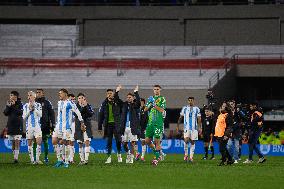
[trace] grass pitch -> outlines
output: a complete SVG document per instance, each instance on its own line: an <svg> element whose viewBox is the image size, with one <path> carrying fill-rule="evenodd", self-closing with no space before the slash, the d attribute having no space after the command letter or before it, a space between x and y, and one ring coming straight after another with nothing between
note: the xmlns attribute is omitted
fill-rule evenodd
<svg viewBox="0 0 284 189"><path fill-rule="evenodd" d="M147 155L146 162L142 162L138 161L133 164L117 163L116 155L112 155L113 163L109 165L105 165L106 155L100 154L91 154L89 164L85 166L78 166L79 159L76 153L76 164L72 165L68 168L54 168L55 157L54 153L49 155L50 165L32 165L28 163L29 159L28 154L20 154L20 164L12 164L12 154L0 154L0 189L46 189L76 189L89 189L93 188L98 189L108 189L112 188L117 189L126 189L131 188L140 189L166 189L170 188L181 189L200 189L198 188L215 189L242 189L247 188L260 189L264 188L275 189L284 189L284 157L267 157L267 162L260 164L255 163L247 165L241 163L236 165L219 167L217 165L221 156L217 156L215 160L201 160L202 155L195 155L195 163L184 163L182 155L168 154L165 161L159 163L158 167L153 167L150 163L153 155Z"/></svg>

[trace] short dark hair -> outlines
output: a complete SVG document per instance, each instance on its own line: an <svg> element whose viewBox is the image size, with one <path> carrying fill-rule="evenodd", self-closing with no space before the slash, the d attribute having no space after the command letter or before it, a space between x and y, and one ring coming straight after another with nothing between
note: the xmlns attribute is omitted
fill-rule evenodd
<svg viewBox="0 0 284 189"><path fill-rule="evenodd" d="M156 84L157 85L152 86L155 87L157 87L161 89L162 89L161 86Z"/></svg>
<svg viewBox="0 0 284 189"><path fill-rule="evenodd" d="M143 101L145 104L146 100L144 98L140 98L140 101Z"/></svg>
<svg viewBox="0 0 284 189"><path fill-rule="evenodd" d="M39 88L35 90L40 91L44 92L45 91L41 88Z"/></svg>
<svg viewBox="0 0 284 189"><path fill-rule="evenodd" d="M115 90L111 89L107 89L106 92L112 91L113 92Z"/></svg>
<svg viewBox="0 0 284 189"><path fill-rule="evenodd" d="M194 97L190 97L192 96L188 97L188 101L190 99L193 99L194 101Z"/></svg>
<svg viewBox="0 0 284 189"><path fill-rule="evenodd" d="M19 92L15 91L11 91L10 94L14 94L12 95L19 97Z"/></svg>
<svg viewBox="0 0 284 189"><path fill-rule="evenodd" d="M134 94L132 93L128 93L127 96L129 95L133 97L134 97Z"/></svg>
<svg viewBox="0 0 284 189"><path fill-rule="evenodd" d="M81 96L85 97L85 94L84 93L80 93L76 96L78 97Z"/></svg>
<svg viewBox="0 0 284 189"><path fill-rule="evenodd" d="M76 96L72 93L68 94L68 97L74 97Z"/></svg>
<svg viewBox="0 0 284 189"><path fill-rule="evenodd" d="M59 90L67 94L68 96L68 90L64 88L63 88Z"/></svg>

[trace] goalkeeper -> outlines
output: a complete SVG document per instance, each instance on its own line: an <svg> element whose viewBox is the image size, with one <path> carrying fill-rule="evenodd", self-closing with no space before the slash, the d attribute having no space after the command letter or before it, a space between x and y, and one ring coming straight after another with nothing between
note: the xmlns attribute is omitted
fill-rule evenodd
<svg viewBox="0 0 284 189"><path fill-rule="evenodd" d="M166 105L166 101L164 97L162 96L161 95L161 88L158 84L153 87L154 96L150 96L146 105L145 110L145 111L149 111L148 118L148 123L146 129L145 140L147 144L153 151L155 155L155 157L153 161L152 162L153 165L157 165L158 162L160 157L161 144L160 143L160 138L163 133L164 117ZM154 139L154 145L152 142L153 137Z"/></svg>

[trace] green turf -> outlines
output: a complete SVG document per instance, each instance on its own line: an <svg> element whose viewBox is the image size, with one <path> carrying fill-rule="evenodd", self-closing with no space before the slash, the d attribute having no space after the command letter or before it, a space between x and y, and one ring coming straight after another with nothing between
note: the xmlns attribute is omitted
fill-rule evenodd
<svg viewBox="0 0 284 189"><path fill-rule="evenodd" d="M247 188L260 189L264 188L275 189L284 189L284 157L268 157L264 164L258 164L256 163L248 165L241 164L230 166L217 167L219 160L201 160L201 156L195 156L195 162L192 164L183 162L183 155L167 155L165 161L160 163L157 167L150 166L150 159L152 155L147 157L145 162L136 162L132 165L123 163L119 164L115 161L109 165L104 164L106 156L101 154L90 154L90 163L86 166L73 165L69 168L54 168L53 164L48 165L30 165L28 162L28 154L20 154L20 163L16 165L11 163L12 155L0 154L0 188L19 189L23 188L30 189L42 189L46 188L51 189L74 189L72 188L85 189L93 188L100 189L111 188L118 189L122 188L124 189L133 188L138 189L142 188L165 189L169 188L184 189L212 188L223 189L231 189L235 188L242 189ZM52 164L55 161L55 156L52 154L50 158ZM116 160L115 155L112 160Z"/></svg>

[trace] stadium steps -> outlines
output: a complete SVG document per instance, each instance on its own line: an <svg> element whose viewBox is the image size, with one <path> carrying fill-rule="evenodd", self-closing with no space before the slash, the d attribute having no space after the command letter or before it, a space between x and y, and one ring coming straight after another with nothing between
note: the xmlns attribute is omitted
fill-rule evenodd
<svg viewBox="0 0 284 189"><path fill-rule="evenodd" d="M158 83L162 85L166 88L172 88L181 89L185 88L196 89L204 89L208 88L208 78L218 70L215 69L203 70L201 76L199 70L160 70L149 77L149 70L128 70L121 76L117 76L117 70L104 69L90 70L91 74L87 76L87 69L55 69L57 70L42 69L36 70L36 75L33 75L33 69L11 69L6 73L5 77L0 77L0 85L2 88L24 87L31 88L40 86L48 88L68 87L73 88L75 87L80 88L92 88L103 89L108 86L112 86L120 84L131 88L138 84L144 88L151 88L153 84Z"/></svg>

